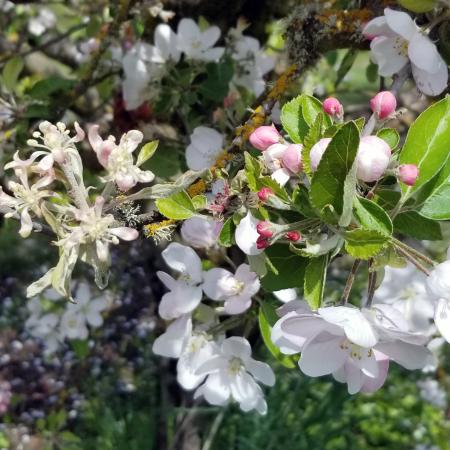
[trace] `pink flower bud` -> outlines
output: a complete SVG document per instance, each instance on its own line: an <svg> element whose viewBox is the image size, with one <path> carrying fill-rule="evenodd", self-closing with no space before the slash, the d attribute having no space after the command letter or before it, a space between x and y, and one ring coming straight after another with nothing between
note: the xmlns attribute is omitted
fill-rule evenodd
<svg viewBox="0 0 450 450"><path fill-rule="evenodd" d="M270 244L268 240L262 236L259 236L256 241L256 246L258 250L264 249L270 246Z"/></svg>
<svg viewBox="0 0 450 450"><path fill-rule="evenodd" d="M322 157L327 147L331 140L331 138L323 138L312 147L310 153L310 161L311 169L314 173L316 171Z"/></svg>
<svg viewBox="0 0 450 450"><path fill-rule="evenodd" d="M358 149L357 160L358 165L357 170L357 178L365 182L372 182L378 180L383 174L389 165L391 154L391 150L388 144L383 140L375 136L366 136L361 138L360 144Z"/></svg>
<svg viewBox="0 0 450 450"><path fill-rule="evenodd" d="M281 136L277 130L274 126L260 126L253 131L250 135L249 140L252 146L262 151L266 150L270 146L274 144L279 142Z"/></svg>
<svg viewBox="0 0 450 450"><path fill-rule="evenodd" d="M301 160L302 156L301 152L303 147L301 144L290 144L283 153L282 162L283 166L291 172L295 174L299 173L302 167Z"/></svg>
<svg viewBox="0 0 450 450"><path fill-rule="evenodd" d="M343 115L343 107L341 103L335 98L334 97L330 97L326 99L325 99L323 103L323 109L325 113L333 117L341 118Z"/></svg>
<svg viewBox="0 0 450 450"><path fill-rule="evenodd" d="M270 197L275 195L272 189L267 187L264 187L260 189L257 194L260 201L265 202L270 198Z"/></svg>
<svg viewBox="0 0 450 450"><path fill-rule="evenodd" d="M262 221L257 224L256 229L259 235L264 238L271 238L274 234L271 223L267 221Z"/></svg>
<svg viewBox="0 0 450 450"><path fill-rule="evenodd" d="M286 239L290 240L288 241L296 242L300 240L301 238L301 233L297 231L290 231L285 234Z"/></svg>
<svg viewBox="0 0 450 450"><path fill-rule="evenodd" d="M403 164L398 167L398 177L400 181L409 186L413 186L415 183L419 175L419 171L418 167L414 164Z"/></svg>
<svg viewBox="0 0 450 450"><path fill-rule="evenodd" d="M381 91L370 100L370 105L371 109L378 119L383 119L387 118L392 115L395 111L397 106L397 102L395 96L389 91Z"/></svg>

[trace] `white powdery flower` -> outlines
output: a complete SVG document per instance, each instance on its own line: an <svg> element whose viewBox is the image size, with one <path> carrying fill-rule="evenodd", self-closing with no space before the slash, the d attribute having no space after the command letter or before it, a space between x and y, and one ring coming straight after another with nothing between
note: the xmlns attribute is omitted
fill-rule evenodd
<svg viewBox="0 0 450 450"><path fill-rule="evenodd" d="M200 126L195 128L190 137L190 143L186 149L186 162L189 169L198 171L199 170L207 169L213 166L219 156L223 151L224 138L222 134L211 128L203 126Z"/></svg>
<svg viewBox="0 0 450 450"><path fill-rule="evenodd" d="M281 351L290 354L302 352L298 367L307 375L315 377L332 373L336 380L347 383L349 393L372 392L380 388L386 379L390 359L410 370L424 367L432 357L429 350L422 346L426 339L423 335L410 333L404 323L399 319L400 313L387 305L361 311L351 306L342 306L321 308L316 312L308 312L304 305L292 302L295 305L285 304L282 311L286 316L275 324L273 339L275 344L279 346Z"/></svg>
<svg viewBox="0 0 450 450"><path fill-rule="evenodd" d="M114 181L121 191L127 191L133 187L138 183L150 183L154 178L154 174L150 171L144 171L140 169L138 165L134 163L133 154L137 147L142 142L143 134L137 130L131 130L122 135L119 144L116 144L114 136L109 136L105 141L101 138L98 131L99 125L94 125L89 128L88 136L90 144L97 155L98 160L103 167L107 170L108 174L104 177L105 181Z"/></svg>
<svg viewBox="0 0 450 450"><path fill-rule="evenodd" d="M234 44L232 56L236 63L236 70L232 82L236 85L243 87L254 93L255 96L259 96L264 90L265 86L264 75L273 69L275 65L275 58L268 55L263 52L260 47L259 41L253 37L241 35Z"/></svg>
<svg viewBox="0 0 450 450"><path fill-rule="evenodd" d="M202 396L212 405L226 405L231 398L237 402L243 411L257 410L261 414L267 413L267 407L262 390L257 381L272 387L275 383L275 375L268 364L254 360L251 356L251 346L245 338L239 337L231 337L224 340L220 348L220 354L212 357L197 370L198 375L204 374L208 375L205 383L200 386L195 393L195 398Z"/></svg>
<svg viewBox="0 0 450 450"><path fill-rule="evenodd" d="M419 90L427 95L434 96L438 95L446 88L448 80L448 70L446 64L438 52L436 47L415 23L407 13L386 8L383 15L372 20L364 27L363 34L371 39L371 53L378 66L378 71L381 76L391 76L397 73L410 63L413 76Z"/></svg>
<svg viewBox="0 0 450 450"><path fill-rule="evenodd" d="M167 273L162 271L156 272L159 278L170 291L164 294L159 305L159 315L166 320L174 319L191 312L200 304L202 297L202 291L201 284L203 280L203 273L201 265L201 260L192 248L173 242L162 253L163 259L170 268L180 273L179 279L175 279Z"/></svg>
<svg viewBox="0 0 450 450"><path fill-rule="evenodd" d="M183 18L178 25L177 32L179 49L185 54L188 59L207 61L218 61L224 53L224 47L213 47L220 37L220 29L216 26L212 26L203 31L201 31L198 25L191 18Z"/></svg>
<svg viewBox="0 0 450 450"><path fill-rule="evenodd" d="M263 249L258 249L256 242L259 237L256 227L259 222L251 213L252 212L248 211L246 216L242 218L240 222L236 228L235 235L236 244L245 254L250 255L257 255L263 252Z"/></svg>
<svg viewBox="0 0 450 450"><path fill-rule="evenodd" d="M260 282L256 273L252 272L247 264L241 264L234 274L223 268L214 268L208 271L204 275L204 280L203 289L206 295L211 299L217 301L225 301L224 309L227 314L240 314L247 310L251 305L252 296L258 292L260 288Z"/></svg>
<svg viewBox="0 0 450 450"><path fill-rule="evenodd" d="M400 311L408 324L408 328L412 331L419 332L429 336L435 332L435 328L432 324L432 320L434 315L434 306L426 290L426 277L423 273L418 271L410 262L406 267L400 268L386 267L384 277L381 284L375 292L373 303L376 305L380 303L389 304Z"/></svg>
<svg viewBox="0 0 450 450"><path fill-rule="evenodd" d="M48 29L53 28L56 24L57 19L53 11L48 8L43 7L39 9L38 15L32 18L28 22L28 31L32 34L36 36L40 36Z"/></svg>
<svg viewBox="0 0 450 450"><path fill-rule="evenodd" d="M190 246L196 248L207 249L215 246L223 225L222 221L204 218L205 217L193 217L184 221L181 228L181 235L184 241Z"/></svg>
<svg viewBox="0 0 450 450"><path fill-rule="evenodd" d="M427 285L428 291L433 299L435 300L435 309L434 318L435 324L444 339L450 343L450 259L438 265L431 273L427 280Z"/></svg>

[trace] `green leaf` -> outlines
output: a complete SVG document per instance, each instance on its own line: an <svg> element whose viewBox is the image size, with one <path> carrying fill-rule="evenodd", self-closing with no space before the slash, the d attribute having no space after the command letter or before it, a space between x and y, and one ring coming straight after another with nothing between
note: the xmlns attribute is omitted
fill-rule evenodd
<svg viewBox="0 0 450 450"><path fill-rule="evenodd" d="M390 128L382 128L384 129L380 129L377 133L377 137L378 137L386 142L393 151L398 145L400 140L400 137L396 129Z"/></svg>
<svg viewBox="0 0 450 450"><path fill-rule="evenodd" d="M155 140L145 144L141 149L139 153L136 165L140 166L152 157L157 149L159 144L159 140Z"/></svg>
<svg viewBox="0 0 450 450"><path fill-rule="evenodd" d="M441 229L439 223L426 217L415 211L408 211L397 215L394 220L394 227L396 232L421 240L439 240L443 239Z"/></svg>
<svg viewBox="0 0 450 450"><path fill-rule="evenodd" d="M294 208L304 216L310 218L317 217L315 212L310 203L309 194L307 187L303 184L298 184L295 188L292 194L292 200Z"/></svg>
<svg viewBox="0 0 450 450"><path fill-rule="evenodd" d="M192 203L197 211L198 210L206 209L208 203L207 198L205 195L201 194L199 195L197 195L191 198Z"/></svg>
<svg viewBox="0 0 450 450"><path fill-rule="evenodd" d="M448 158L450 146L450 96L448 96L434 104L421 113L417 119L409 129L404 146L400 154L400 164L414 164L418 166L419 170L419 175L414 185L410 186L400 183L405 198L407 198L414 192L433 177L443 166L446 162Z"/></svg>
<svg viewBox="0 0 450 450"><path fill-rule="evenodd" d="M287 132L294 143L302 143L310 128L314 123L318 114L323 112L322 103L314 97L303 94L283 105L281 113L281 120L283 127ZM323 116L327 127L331 125L331 119L327 116Z"/></svg>
<svg viewBox="0 0 450 450"><path fill-rule="evenodd" d="M373 198L376 203L385 210L389 210L395 208L399 201L401 197L401 193L400 192L387 189L379 189Z"/></svg>
<svg viewBox="0 0 450 450"><path fill-rule="evenodd" d="M228 57L225 61L218 63L213 62L206 64L207 79L198 87L199 92L207 99L217 102L221 102L227 94L229 90L229 85L234 73L232 60Z"/></svg>
<svg viewBox="0 0 450 450"><path fill-rule="evenodd" d="M354 214L360 225L364 229L377 231L384 235L391 236L393 231L393 225L390 218L383 208L372 201L361 197L355 197L354 202Z"/></svg>
<svg viewBox="0 0 450 450"><path fill-rule="evenodd" d="M271 292L283 289L298 287L303 287L303 281L307 259L292 253L287 245L275 244L265 250L265 254L276 272L272 271L268 271L267 275L261 279L263 288Z"/></svg>
<svg viewBox="0 0 450 450"><path fill-rule="evenodd" d="M301 248L295 247L295 245L291 243L290 246L290 250L295 254L309 258L314 257L325 255L331 252L335 253L339 251L343 244L343 239L340 235L336 234L326 239L316 242L306 242L306 247Z"/></svg>
<svg viewBox="0 0 450 450"><path fill-rule="evenodd" d="M70 341L70 344L73 350L79 359L84 359L88 356L89 352L89 345L88 340L84 340L76 339Z"/></svg>
<svg viewBox="0 0 450 450"><path fill-rule="evenodd" d="M179 220L184 220L196 215L195 207L190 197L185 191L181 191L166 198L157 199L155 202L158 209L161 214L170 219Z"/></svg>
<svg viewBox="0 0 450 450"><path fill-rule="evenodd" d="M29 95L35 99L43 100L49 98L50 96L59 92L69 91L76 83L75 81L58 77L50 77L45 79L41 80L34 84L32 88L28 92Z"/></svg>
<svg viewBox="0 0 450 450"><path fill-rule="evenodd" d="M310 152L312 147L319 141L322 136L323 132L324 117L325 117L323 113L319 113L316 118L313 124L310 128L304 140L304 144L302 150L302 164L303 170L310 180L312 176L312 173L310 163Z"/></svg>
<svg viewBox="0 0 450 450"><path fill-rule="evenodd" d="M3 85L9 92L13 92L16 86L18 78L24 66L24 62L22 58L17 56L8 60L3 69L2 73Z"/></svg>
<svg viewBox="0 0 450 450"><path fill-rule="evenodd" d="M272 328L269 321L266 316L267 312L263 310L265 304L267 303L265 302L259 311L258 318L261 335L266 346L272 355L283 365L288 368L295 368L295 364L292 358L286 355L282 354L278 347L272 342L271 338L271 334ZM276 315L275 311L272 312ZM265 309L267 310L267 306Z"/></svg>
<svg viewBox="0 0 450 450"><path fill-rule="evenodd" d="M359 132L357 127L354 122L349 122L339 129L332 139L327 148L311 181L310 199L313 206L323 213L324 219L333 223L339 222L342 226L347 226L351 218L351 210L356 190L356 167L355 160L359 144ZM324 211L324 208L331 209L338 215L339 221L332 217Z"/></svg>
<svg viewBox="0 0 450 450"><path fill-rule="evenodd" d="M232 217L229 217L224 223L219 236L218 240L220 245L224 246L225 247L230 247L235 243L234 239L236 227Z"/></svg>
<svg viewBox="0 0 450 450"><path fill-rule="evenodd" d="M246 179L247 183L251 190L258 192L259 188L258 180L260 176L262 167L260 161L256 158L252 156L249 152L244 152L245 164L245 169Z"/></svg>
<svg viewBox="0 0 450 450"><path fill-rule="evenodd" d="M304 286L304 296L312 310L317 310L321 305L323 297L328 263L328 254L320 257L310 259L305 271Z"/></svg>
<svg viewBox="0 0 450 450"><path fill-rule="evenodd" d="M346 75L350 70L354 63L359 52L355 49L349 49L343 58L337 72L335 87L337 87L344 78Z"/></svg>
<svg viewBox="0 0 450 450"><path fill-rule="evenodd" d="M352 256L359 259L367 259L378 254L385 246L389 242L389 237L377 231L373 230L355 229L355 230L344 232L343 236L345 240L345 250Z"/></svg>

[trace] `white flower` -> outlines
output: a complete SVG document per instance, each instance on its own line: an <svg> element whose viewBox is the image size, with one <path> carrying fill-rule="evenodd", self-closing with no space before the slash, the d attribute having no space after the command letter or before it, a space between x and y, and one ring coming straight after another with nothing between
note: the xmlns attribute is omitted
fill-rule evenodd
<svg viewBox="0 0 450 450"><path fill-rule="evenodd" d="M206 377L206 374L197 374L197 370L214 355L218 353L218 348L212 337L205 332L201 326L193 331L192 320L190 314L184 314L171 323L168 327L166 332L157 338L153 345L153 353L172 358L178 358L177 367L177 380L184 389L190 390L195 388L201 384Z"/></svg>
<svg viewBox="0 0 450 450"><path fill-rule="evenodd" d="M405 268L398 268L386 267L384 277L381 284L375 292L374 299L374 305L381 303L389 304L400 311L408 324L408 328L412 331L420 332L426 335L430 335L434 333L435 329L431 324L434 314L434 305L430 300L426 290L426 276L420 272L409 262Z"/></svg>
<svg viewBox="0 0 450 450"><path fill-rule="evenodd" d="M297 299L298 297L297 292L295 288L287 288L289 289L284 289L272 292L277 299L284 303L288 303L289 302Z"/></svg>
<svg viewBox="0 0 450 450"><path fill-rule="evenodd" d="M219 38L220 36L220 29L216 26L212 26L203 31L201 31L197 24L191 18L184 18L179 22L177 32L179 49L185 54L187 58L195 60L210 61L216 61L220 59L224 52L224 47L213 47Z"/></svg>
<svg viewBox="0 0 450 450"><path fill-rule="evenodd" d="M259 221L253 217L250 211L248 211L246 216L242 219L236 228L235 235L236 244L245 254L250 255L257 255L263 252L263 249L258 249L256 242L259 237L256 227Z"/></svg>
<svg viewBox="0 0 450 450"><path fill-rule="evenodd" d="M256 380L268 386L273 386L275 382L275 376L270 366L265 363L254 360L251 356L251 347L247 340L241 337L231 337L224 340L220 349L220 354L211 358L198 369L197 374L208 374L205 383L199 387L195 393L195 398L202 396L212 405L224 405L229 402L230 397L235 400L243 411L248 411L255 409L261 414L267 413L267 407L262 390Z"/></svg>
<svg viewBox="0 0 450 450"><path fill-rule="evenodd" d="M414 79L419 90L428 95L434 96L438 95L446 88L448 80L448 72L447 65L439 54L436 47L415 23L407 13L386 8L383 16L375 18L366 25L363 32L367 37L372 38L371 47L372 56L379 67L378 71L381 76L390 76L397 73L410 63Z"/></svg>
<svg viewBox="0 0 450 450"><path fill-rule="evenodd" d="M171 243L162 253L163 258L167 265L174 270L180 273L180 277L177 280L165 272L158 271L157 275L160 279L170 291L163 296L159 305L159 315L166 320L174 319L191 312L199 305L202 298L202 289L200 285L203 279L201 261L192 248L176 243Z"/></svg>
<svg viewBox="0 0 450 450"><path fill-rule="evenodd" d="M256 294L260 288L260 283L257 274L251 271L247 264L241 264L237 269L234 275L226 269L220 268L214 268L206 272L204 276L204 280L203 289L205 293L210 299L218 301L225 301L224 307L226 314L240 314L247 310L251 305L252 296Z"/></svg>
<svg viewBox="0 0 450 450"><path fill-rule="evenodd" d="M267 55L260 49L260 45L257 39L249 36L245 36L241 35L238 40L234 43L234 47L232 57L236 62L236 69L232 82L237 85L244 87L258 96L264 91L265 86L264 75L273 69L275 65L275 60L272 56Z"/></svg>
<svg viewBox="0 0 450 450"><path fill-rule="evenodd" d="M119 144L115 144L115 138L111 135L104 141L100 136L98 132L98 125L94 125L90 127L88 134L89 141L101 165L107 170L108 174L104 179L107 181L114 181L121 191L126 191L135 186L138 182L145 183L151 182L154 178L154 174L150 171L142 171L137 164L136 166L133 159L133 153L141 142L143 138L143 134L137 130L131 130L122 135Z"/></svg>
<svg viewBox="0 0 450 450"><path fill-rule="evenodd" d="M66 310L61 319L61 332L70 339L86 339L89 333L87 325L96 328L100 327L103 323L102 312L107 309L109 302L105 296L101 296L96 298L92 298L92 294L88 283L82 281L78 287L75 296L76 303L72 303L68 304Z"/></svg>
<svg viewBox="0 0 450 450"><path fill-rule="evenodd" d="M190 246L197 248L203 248L207 249L215 246L223 225L223 221L214 220L201 217L193 217L184 221L181 227L181 235L184 241Z"/></svg>
<svg viewBox="0 0 450 450"><path fill-rule="evenodd" d="M438 265L431 273L427 280L427 287L429 292L435 301L435 310L434 319L436 326L444 339L450 343L450 261L448 260Z"/></svg>
<svg viewBox="0 0 450 450"><path fill-rule="evenodd" d="M298 367L306 374L313 377L331 374L339 381L347 383L349 393L353 394L360 391L371 392L381 387L387 375L389 358L410 370L424 367L430 359L431 353L421 345L426 339L424 336L408 332L404 324L399 321L399 312L385 305L362 311L353 307L343 306L321 308L316 312L307 313L304 306L293 311L289 303L283 306L286 316L277 327L274 342L286 353L302 352Z"/></svg>
<svg viewBox="0 0 450 450"><path fill-rule="evenodd" d="M56 17L52 10L44 7L41 7L37 16L32 18L28 22L28 31L35 36L39 36L43 34L47 29L52 28L56 25L57 18Z"/></svg>
<svg viewBox="0 0 450 450"><path fill-rule="evenodd" d="M179 42L178 37L167 24L160 24L155 28L154 37L154 45L151 49L150 58L149 58L151 62L163 64L169 61L178 62L180 58Z"/></svg>
<svg viewBox="0 0 450 450"><path fill-rule="evenodd" d="M263 156L266 167L272 172L271 178L275 180L280 186L284 186L289 180L290 176L290 172L283 165L283 156L288 147L288 146L284 144L278 143L270 146L263 152Z"/></svg>
<svg viewBox="0 0 450 450"><path fill-rule="evenodd" d="M224 138L222 134L211 128L203 126L200 126L195 128L190 137L190 143L186 150L186 163L190 170L201 170L209 168L213 166L219 156L223 151L223 146Z"/></svg>

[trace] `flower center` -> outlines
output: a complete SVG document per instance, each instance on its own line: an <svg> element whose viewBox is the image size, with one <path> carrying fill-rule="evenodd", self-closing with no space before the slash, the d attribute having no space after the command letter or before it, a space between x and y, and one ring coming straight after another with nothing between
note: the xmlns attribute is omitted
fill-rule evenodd
<svg viewBox="0 0 450 450"><path fill-rule="evenodd" d="M236 357L234 357L230 360L228 368L231 375L236 375L242 370L243 364L241 359Z"/></svg>
<svg viewBox="0 0 450 450"><path fill-rule="evenodd" d="M394 47L396 50L399 56L402 56L407 57L408 55L408 41L400 37L397 37L395 40Z"/></svg>

